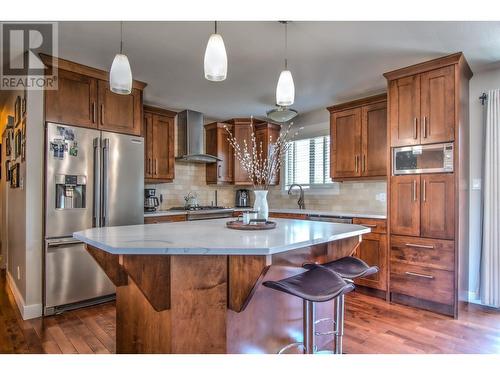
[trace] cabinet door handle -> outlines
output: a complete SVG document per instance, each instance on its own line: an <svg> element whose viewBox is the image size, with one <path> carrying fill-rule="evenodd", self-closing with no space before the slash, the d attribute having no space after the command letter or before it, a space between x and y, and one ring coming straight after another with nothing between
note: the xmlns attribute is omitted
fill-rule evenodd
<svg viewBox="0 0 500 375"><path fill-rule="evenodd" d="M100 106L100 124L103 125L104 125L104 106L102 103Z"/></svg>
<svg viewBox="0 0 500 375"><path fill-rule="evenodd" d="M426 181L424 178L423 185L423 201L426 202Z"/></svg>
<svg viewBox="0 0 500 375"><path fill-rule="evenodd" d="M218 178L221 178L221 171L220 173L221 169L221 165L219 163L217 173Z"/></svg>
<svg viewBox="0 0 500 375"><path fill-rule="evenodd" d="M363 157L363 161L362 168L363 172L366 172L366 154L364 154Z"/></svg>
<svg viewBox="0 0 500 375"><path fill-rule="evenodd" d="M410 243L406 243L405 246L409 247L420 248L430 249L434 249L434 246L432 245L426 245Z"/></svg>
<svg viewBox="0 0 500 375"><path fill-rule="evenodd" d="M155 158L154 170L154 174L157 175L157 159Z"/></svg>
<svg viewBox="0 0 500 375"><path fill-rule="evenodd" d="M413 180L413 201L417 201L417 195L416 191L417 189L417 185L416 180Z"/></svg>
<svg viewBox="0 0 500 375"><path fill-rule="evenodd" d="M355 171L357 174L358 170L358 157L356 154L355 159Z"/></svg>
<svg viewBox="0 0 500 375"><path fill-rule="evenodd" d="M417 126L418 128L417 121L418 121L416 116L414 119L414 139L417 139Z"/></svg>
<svg viewBox="0 0 500 375"><path fill-rule="evenodd" d="M425 115L423 118L423 122L424 138L427 138L427 118Z"/></svg>
<svg viewBox="0 0 500 375"><path fill-rule="evenodd" d="M92 123L96 124L96 104L94 101L92 104Z"/></svg>
<svg viewBox="0 0 500 375"><path fill-rule="evenodd" d="M406 271L405 274L410 276L414 276L429 279L434 279L434 276L430 275L428 275L417 273Z"/></svg>

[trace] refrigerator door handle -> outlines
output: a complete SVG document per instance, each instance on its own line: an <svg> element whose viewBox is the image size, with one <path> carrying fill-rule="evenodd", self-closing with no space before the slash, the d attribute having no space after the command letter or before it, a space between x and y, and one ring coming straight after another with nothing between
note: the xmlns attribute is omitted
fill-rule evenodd
<svg viewBox="0 0 500 375"><path fill-rule="evenodd" d="M100 172L99 153L99 149L100 138L94 138L93 141L93 193L94 199L93 204L93 208L92 227L100 227L100 188L99 190L100 182Z"/></svg>
<svg viewBox="0 0 500 375"><path fill-rule="evenodd" d="M108 214L108 199L109 177L109 173L108 169L109 163L109 139L107 138L103 140L103 161L102 184L102 211L101 226L103 227L107 225L106 221Z"/></svg>

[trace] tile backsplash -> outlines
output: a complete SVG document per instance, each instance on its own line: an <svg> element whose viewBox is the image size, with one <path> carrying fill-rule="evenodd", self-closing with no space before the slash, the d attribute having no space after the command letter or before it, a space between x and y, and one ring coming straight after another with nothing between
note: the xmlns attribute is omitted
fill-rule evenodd
<svg viewBox="0 0 500 375"><path fill-rule="evenodd" d="M362 182L347 182L335 184L332 188L332 193L311 194L310 192L305 191L305 204L307 209L339 211L347 211L359 213L386 214L387 204L385 200L386 186L386 181L366 181ZM231 185L225 186L206 185L205 165L176 162L175 167L175 178L174 183L150 184L145 187L157 188L157 197L162 193L163 199L160 209L167 209L171 207L184 205L184 197L190 191L197 194L199 205L209 205L214 201L215 191L218 191L218 205L233 207L235 200L235 191L239 188ZM295 193L289 196L277 186L270 189L268 199L270 208L297 208L297 201L298 197Z"/></svg>
<svg viewBox="0 0 500 375"><path fill-rule="evenodd" d="M156 188L158 198L162 193L163 199L160 209L164 210L176 206L184 206L184 197L190 192L195 193L198 198L198 204L203 205L210 205L213 201L215 205L215 192L217 189L218 199L218 205L232 207L235 200L234 193L235 189L234 186L218 186L206 184L205 164L186 163L182 162L175 162L175 177L174 182L170 183L154 184L149 184L144 187L151 188Z"/></svg>

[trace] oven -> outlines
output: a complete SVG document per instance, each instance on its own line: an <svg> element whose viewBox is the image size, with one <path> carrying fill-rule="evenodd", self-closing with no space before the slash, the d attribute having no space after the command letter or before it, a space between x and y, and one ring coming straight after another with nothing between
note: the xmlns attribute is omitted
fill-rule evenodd
<svg viewBox="0 0 500 375"><path fill-rule="evenodd" d="M392 153L392 169L393 175L417 174L428 173L436 173L453 172L454 168L454 147L453 143L441 143L439 144L410 146L393 148Z"/></svg>

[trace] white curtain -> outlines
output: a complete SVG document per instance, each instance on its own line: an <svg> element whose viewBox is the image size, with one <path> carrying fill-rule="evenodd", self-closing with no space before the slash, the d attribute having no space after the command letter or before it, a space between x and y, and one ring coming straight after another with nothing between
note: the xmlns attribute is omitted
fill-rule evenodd
<svg viewBox="0 0 500 375"><path fill-rule="evenodd" d="M483 220L482 249L481 256L480 297L483 304L496 307L500 307L500 89L488 91L486 121L485 142L484 175Z"/></svg>

